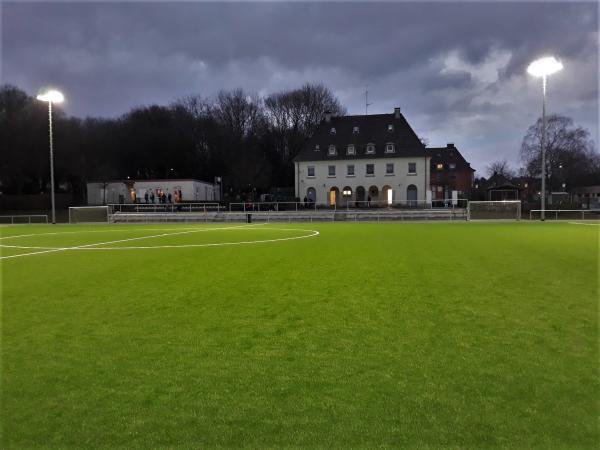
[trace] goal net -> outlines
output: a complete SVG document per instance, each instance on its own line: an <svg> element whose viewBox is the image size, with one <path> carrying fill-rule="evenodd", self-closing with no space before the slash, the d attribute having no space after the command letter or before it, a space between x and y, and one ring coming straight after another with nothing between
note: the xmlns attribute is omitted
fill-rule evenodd
<svg viewBox="0 0 600 450"><path fill-rule="evenodd" d="M498 220L521 220L521 201L469 201L467 209L467 220L483 220L487 219Z"/></svg>
<svg viewBox="0 0 600 450"><path fill-rule="evenodd" d="M107 223L109 220L108 206L90 206L88 207L69 207L69 223L73 224L80 223Z"/></svg>

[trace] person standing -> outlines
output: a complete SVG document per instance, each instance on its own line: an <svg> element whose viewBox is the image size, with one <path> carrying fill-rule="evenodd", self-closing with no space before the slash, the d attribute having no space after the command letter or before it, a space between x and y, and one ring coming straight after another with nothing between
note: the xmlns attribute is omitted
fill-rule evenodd
<svg viewBox="0 0 600 450"><path fill-rule="evenodd" d="M172 194L169 192L167 196L168 201L167 203L171 204L172 202Z"/></svg>

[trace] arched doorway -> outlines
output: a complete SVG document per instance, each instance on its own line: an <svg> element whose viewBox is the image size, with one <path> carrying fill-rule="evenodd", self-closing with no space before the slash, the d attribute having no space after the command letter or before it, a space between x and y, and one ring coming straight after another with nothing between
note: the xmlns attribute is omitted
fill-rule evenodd
<svg viewBox="0 0 600 450"><path fill-rule="evenodd" d="M368 201L367 205L371 207L371 202L377 202L379 199L379 191L377 187L378 186L371 186L368 191L368 196L367 201Z"/></svg>
<svg viewBox="0 0 600 450"><path fill-rule="evenodd" d="M365 196L366 198L366 192L364 187L360 186L359 185L356 189L355 193L356 199L356 205L357 207L364 206Z"/></svg>
<svg viewBox="0 0 600 450"><path fill-rule="evenodd" d="M393 189L389 186L387 185L382 188L382 194L383 200L388 206L392 205L393 201L393 193L394 195Z"/></svg>
<svg viewBox="0 0 600 450"><path fill-rule="evenodd" d="M315 188L311 187L310 187L307 189L306 196L309 202L316 202L316 192Z"/></svg>
<svg viewBox="0 0 600 450"><path fill-rule="evenodd" d="M415 185L412 184L407 187L407 201L410 206L416 206L417 202L418 193L417 188Z"/></svg>
<svg viewBox="0 0 600 450"><path fill-rule="evenodd" d="M332 187L329 192L329 205L332 206L336 206L339 201L339 197L340 197L339 193L339 189L336 187Z"/></svg>

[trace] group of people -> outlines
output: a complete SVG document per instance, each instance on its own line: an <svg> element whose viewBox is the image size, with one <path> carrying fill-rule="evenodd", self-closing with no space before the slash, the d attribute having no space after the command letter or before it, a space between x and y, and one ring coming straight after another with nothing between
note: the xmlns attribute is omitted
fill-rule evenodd
<svg viewBox="0 0 600 450"><path fill-rule="evenodd" d="M154 204L157 199L159 204L169 204L173 203L179 203L183 201L182 195L182 191L179 189L175 189L174 196L169 192L166 192L162 190L157 190L156 196L154 190L146 191L144 197L145 203L150 203Z"/></svg>

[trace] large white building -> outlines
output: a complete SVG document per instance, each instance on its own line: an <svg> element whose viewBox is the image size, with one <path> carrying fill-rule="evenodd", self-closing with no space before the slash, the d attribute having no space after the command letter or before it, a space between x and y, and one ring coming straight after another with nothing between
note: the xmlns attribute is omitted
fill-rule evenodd
<svg viewBox="0 0 600 450"><path fill-rule="evenodd" d="M295 159L295 189L296 197L318 203L344 205L348 202L396 202L423 203L431 201L430 178L430 154L401 113L396 107L393 114L387 114L333 117L328 113L308 143Z"/></svg>
<svg viewBox="0 0 600 450"><path fill-rule="evenodd" d="M158 203L159 195L164 192L167 197L170 193L173 202L181 190L181 201L188 202L208 202L220 200L219 185L193 179L153 179L149 180L114 180L103 182L93 182L87 183L87 205L121 204L128 203ZM148 194L148 200L145 199Z"/></svg>

